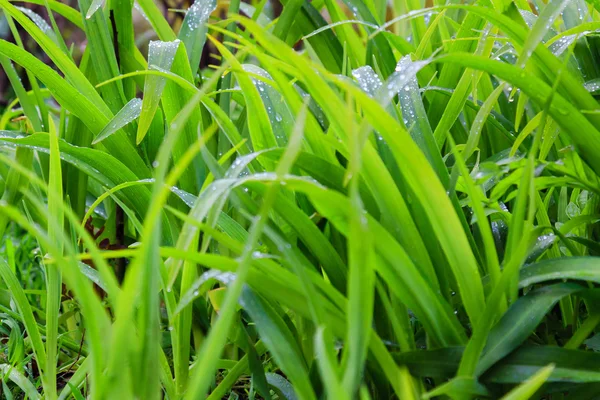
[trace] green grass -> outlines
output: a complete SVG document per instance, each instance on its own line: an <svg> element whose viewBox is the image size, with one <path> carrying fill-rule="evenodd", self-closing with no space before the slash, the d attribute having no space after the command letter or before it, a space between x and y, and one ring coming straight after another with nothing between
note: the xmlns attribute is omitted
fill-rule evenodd
<svg viewBox="0 0 600 400"><path fill-rule="evenodd" d="M283 1L283 12L274 15L270 2L196 0L184 16L181 29L173 30L153 0L138 0L156 39L146 48L139 43L138 13L131 0L79 0L77 10L55 0L28 1L52 11L47 21L21 8L23 2L0 0L13 40L0 40L0 63L16 96L0 117L0 393L7 399L348 399L495 398L518 399L593 399L600 395L600 241L600 67L600 7L582 0L443 2L364 0ZM82 59L73 56L54 18L67 20L87 36ZM50 60L50 65L26 50L21 35L30 36ZM206 49L212 48L208 66L198 67Z"/></svg>

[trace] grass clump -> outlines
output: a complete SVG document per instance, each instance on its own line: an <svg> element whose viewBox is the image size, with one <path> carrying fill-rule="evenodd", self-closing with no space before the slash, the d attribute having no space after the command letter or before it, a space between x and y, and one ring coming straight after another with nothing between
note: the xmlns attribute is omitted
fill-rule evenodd
<svg viewBox="0 0 600 400"><path fill-rule="evenodd" d="M0 116L0 231L3 237L0 258L0 371L4 398L281 399L553 398L593 399L600 393L597 296L600 271L598 252L600 141L598 46L599 9L582 1L479 1L475 3L360 0L285 1L280 12L268 2L195 0L174 30L153 0L79 1L76 9L54 0L30 1L46 10L47 20L11 0L0 1L13 41L0 40L0 62L16 97ZM67 44L55 20L68 21L87 38L80 59ZM143 13L155 38L146 48L137 41L145 36L134 23ZM33 39L50 62L41 61L25 48L22 36Z"/></svg>

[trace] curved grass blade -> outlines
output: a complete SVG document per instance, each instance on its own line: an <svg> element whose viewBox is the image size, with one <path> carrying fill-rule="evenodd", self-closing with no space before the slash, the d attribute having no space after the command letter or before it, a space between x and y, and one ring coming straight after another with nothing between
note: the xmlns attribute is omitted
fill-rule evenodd
<svg viewBox="0 0 600 400"><path fill-rule="evenodd" d="M600 354L587 351L565 349L557 346L536 346L526 345L519 348L499 362L479 379L485 383L519 384L529 377L533 376L543 368L552 363L556 366L546 381L558 383L562 382L583 383L600 382L600 374L597 370L596 366L600 359ZM398 364L407 366L414 375L420 377L430 377L438 379L447 379L455 375L463 351L463 347L452 347L436 350L407 352L393 354Z"/></svg>
<svg viewBox="0 0 600 400"><path fill-rule="evenodd" d="M533 376L514 389L502 398L502 400L527 400L531 398L541 386L545 383L548 378L552 373L555 367L554 364L551 364L541 369Z"/></svg>
<svg viewBox="0 0 600 400"><path fill-rule="evenodd" d="M383 111L380 105L351 82L341 81L345 89L351 92L360 103L370 124L381 134L388 143L399 165L411 165L420 167L402 170L408 184L423 204L434 227L438 233L438 237L456 275L459 285L468 286L461 289L464 302L472 319L477 321L484 300L483 291L478 275L478 266L458 218L441 184L421 153L408 134L393 118ZM325 84L317 84L323 81L308 64L304 59L265 32L252 21L242 18L238 18L255 36L264 46L268 46L292 64L298 66L298 73L302 74L303 82L329 115L339 126L337 130L338 134L343 134L345 127L342 123L346 117L339 112L344 109L335 93ZM421 183L426 181L431 183L425 187ZM370 159L366 153L365 160ZM457 246L457 239L461 244ZM418 178L419 173L424 175Z"/></svg>
<svg viewBox="0 0 600 400"><path fill-rule="evenodd" d="M581 114L577 108L558 93L554 93L548 114L567 131L582 157L594 170L600 172L600 157L600 135L592 134L588 132L598 132L588 119ZM517 67L469 54L449 54L440 57L439 59L486 71L508 81L517 86L534 101L541 105L546 103L552 89L540 79L523 73Z"/></svg>
<svg viewBox="0 0 600 400"><path fill-rule="evenodd" d="M491 397L491 394L487 388L473 378L465 377L457 377L437 387L423 396L424 399L446 396L453 398L486 398Z"/></svg>
<svg viewBox="0 0 600 400"><path fill-rule="evenodd" d="M546 260L527 266L522 269L519 283L519 287L523 288L532 285L549 281L565 279L600 283L600 258L596 257L571 257L567 258L559 258Z"/></svg>
<svg viewBox="0 0 600 400"><path fill-rule="evenodd" d="M217 0L195 0L193 4L189 7L184 18L178 37L182 41L186 48L190 66L194 75L199 65L202 52L206 39L207 30L206 25L211 14L217 7Z"/></svg>
<svg viewBox="0 0 600 400"><path fill-rule="evenodd" d="M337 366L337 360L331 344L326 341L329 336L325 331L326 328L322 327L317 330L314 337L315 345L315 351L317 355L316 359L323 377L325 389L329 398L334 398L342 400L347 400L351 398L344 389L338 377L339 374Z"/></svg>
<svg viewBox="0 0 600 400"><path fill-rule="evenodd" d="M142 109L142 100L135 98L128 102L96 136L92 142L93 145L99 143L125 126L132 122L140 116Z"/></svg>
<svg viewBox="0 0 600 400"><path fill-rule="evenodd" d="M47 381L45 376L47 359L44 345L30 304L17 278L4 258L0 257L0 275L8 288L22 318L25 328L30 339L31 345L39 367L43 386L47 387L53 383Z"/></svg>
<svg viewBox="0 0 600 400"><path fill-rule="evenodd" d="M293 383L293 389L298 395L299 399L312 399L316 398L313 391L308 374L307 366L305 361L295 339L283 321L269 304L259 297L249 288L245 287L242 291L239 301L243 308L247 311L257 327L262 341L271 352L278 364Z"/></svg>
<svg viewBox="0 0 600 400"><path fill-rule="evenodd" d="M277 147L277 141L276 141L266 108L262 101L259 92L266 89L262 86L255 86L252 81L249 75L243 70L242 66L228 49L210 36L208 36L226 60L231 63L234 73L243 93L246 104L248 119L248 127L254 151L259 151L270 148ZM269 169L273 169L272 162L265 166Z"/></svg>
<svg viewBox="0 0 600 400"><path fill-rule="evenodd" d="M52 28L40 15L31 10L27 8L21 7L15 7L19 10L25 14L36 24L38 28L57 44L58 44L58 40Z"/></svg>
<svg viewBox="0 0 600 400"><path fill-rule="evenodd" d="M174 41L177 37L170 25L157 5L153 0L136 0L143 11L146 18L152 25L158 36L161 41L168 41L166 42Z"/></svg>
<svg viewBox="0 0 600 400"><path fill-rule="evenodd" d="M83 21L80 12L66 4L60 2L56 0L14 0L13 3L23 3L41 5L48 5L51 10L59 14L73 24L79 28L83 28Z"/></svg>
<svg viewBox="0 0 600 400"><path fill-rule="evenodd" d="M3 54L32 72L47 87L58 102L81 119L92 132L99 132L109 121L112 115L101 99L99 100L102 106L98 107L91 101L92 97L87 96L64 80L51 68L29 53L10 43L0 40L0 54ZM122 131L108 138L103 144L109 151L131 169L139 178L147 177L149 173L148 168L143 162L136 150L126 138ZM92 86L93 91L97 95Z"/></svg>
<svg viewBox="0 0 600 400"><path fill-rule="evenodd" d="M137 181L137 176L117 159L107 153L97 150L73 146L61 140L59 144L61 157L65 160L91 177L97 180L107 187L111 187L126 182ZM140 220L145 214L149 203L150 191L144 187L129 187L121 192L122 198L136 213ZM48 152L49 146L48 135L41 133L22 138L18 138L0 137L0 141L7 143L12 143L17 146ZM167 229L163 229L163 236L166 241L171 241L171 232Z"/></svg>
<svg viewBox="0 0 600 400"><path fill-rule="evenodd" d="M550 29L552 25L568 4L569 0L553 0L546 5L535 22L530 32L525 41L520 55L515 65L519 67L524 67L527 61L532 55L534 50L539 44Z"/></svg>
<svg viewBox="0 0 600 400"><path fill-rule="evenodd" d="M487 343L477 367L476 375L483 373L499 360L508 354L522 343L538 325L547 313L561 298L582 290L581 286L570 283L562 283L538 289L520 298L511 306L490 332L487 339Z"/></svg>
<svg viewBox="0 0 600 400"><path fill-rule="evenodd" d="M115 46L109 30L109 24L103 12L98 13L94 13L88 18L84 18L84 24L88 45L90 49L90 57L94 64L94 75L101 81L105 81L119 75L120 73ZM104 100L113 113L117 113L123 106L126 102L125 95L121 81L115 81L108 85L101 87L100 92ZM93 4L90 0L78 0L82 14L88 13Z"/></svg>
<svg viewBox="0 0 600 400"><path fill-rule="evenodd" d="M359 192L360 173L364 144L368 137L370 131L362 132L356 123L351 125L349 129L356 131L350 133L351 141L350 162L348 168L348 174L351 178L349 183L350 205L348 240L348 291L348 332L346 338L347 342L342 361L345 366L341 383L352 396L359 391L361 379L364 372L364 364L366 360L369 342L368 335L373 322L373 317L376 275L374 266L376 262L374 239L370 236L368 221ZM349 120L353 113L352 107L348 107Z"/></svg>
<svg viewBox="0 0 600 400"><path fill-rule="evenodd" d="M86 19L91 19L96 12L103 6L106 0L93 0L86 13L85 18Z"/></svg>
<svg viewBox="0 0 600 400"><path fill-rule="evenodd" d="M159 104L164 89L166 84L166 78L155 75L150 75L146 77L144 87L144 93L136 138L136 143L139 144L144 138L149 129ZM166 70L170 70L175 58L180 43L179 39L171 42L151 41L149 45L148 58L148 69L154 66Z"/></svg>
<svg viewBox="0 0 600 400"><path fill-rule="evenodd" d="M0 56L0 64L4 70L19 101L22 107L34 130L38 132L43 130L40 116L36 107L31 100L11 62L6 56Z"/></svg>
<svg viewBox="0 0 600 400"><path fill-rule="evenodd" d="M262 100L274 133L277 145L282 147L286 144L294 125L293 117L285 103L281 99L281 94L270 85L256 78L251 76L251 80L257 89ZM273 79L266 71L259 67L249 64L243 64L243 69L248 72L269 80Z"/></svg>
<svg viewBox="0 0 600 400"><path fill-rule="evenodd" d="M408 54L400 60L397 65L396 70L390 79L394 79L395 75L411 77L404 87L399 88L398 94L399 102L401 106L403 122L413 139L426 156L429 162L440 176L446 173L446 169L435 141L421 97L417 80L416 75L411 73L413 69L420 69L422 65L427 65L423 62L413 62Z"/></svg>
<svg viewBox="0 0 600 400"><path fill-rule="evenodd" d="M36 388L27 377L17 370L19 369L7 364L0 364L0 375L2 376L2 383L4 384L6 379L10 380L18 386L25 394L29 398L33 400L37 400L42 399ZM7 386L3 385L3 390L8 390ZM6 392L5 394L8 400L10 398Z"/></svg>

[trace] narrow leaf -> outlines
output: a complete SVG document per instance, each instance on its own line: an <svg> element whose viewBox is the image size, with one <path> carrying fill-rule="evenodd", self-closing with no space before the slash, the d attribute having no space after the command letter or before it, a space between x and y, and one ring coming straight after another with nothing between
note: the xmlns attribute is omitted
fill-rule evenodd
<svg viewBox="0 0 600 400"><path fill-rule="evenodd" d="M144 86L144 94L138 128L136 139L138 145L144 138L151 124L159 104L163 90L166 84L166 78L155 75L147 75ZM149 45L148 64L149 69L153 66L166 70L170 70L175 58L180 43L179 39L171 42L151 41Z"/></svg>
<svg viewBox="0 0 600 400"><path fill-rule="evenodd" d="M93 140L92 144L97 144L128 124L132 122L140 116L142 109L142 100L135 98L128 102L98 134Z"/></svg>
<svg viewBox="0 0 600 400"><path fill-rule="evenodd" d="M217 0L195 0L187 11L183 21L181 29L178 36L185 46L187 51L189 61L193 74L198 69L202 52L206 39L206 34L207 30L206 25L211 14L217 7Z"/></svg>

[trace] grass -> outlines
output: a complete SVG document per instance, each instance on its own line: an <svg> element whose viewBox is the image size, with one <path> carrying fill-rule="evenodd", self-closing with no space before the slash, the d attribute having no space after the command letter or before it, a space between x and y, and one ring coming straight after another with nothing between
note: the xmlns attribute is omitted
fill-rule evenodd
<svg viewBox="0 0 600 400"><path fill-rule="evenodd" d="M16 97L0 116L0 233L0 390L5 399L137 399L418 399L422 398L593 399L600 395L600 310L597 306L600 280L600 108L596 97L600 92L600 8L583 0L442 2L357 0L285 1L279 14L266 2L198 0L186 11L180 30L174 31L153 0L137 0L157 39L145 49L138 44L137 12L131 0L80 0L77 10L55 0L28 1L50 10L48 21L21 8L23 2L0 0L13 40L0 40L0 62ZM74 57L54 19L68 20L88 38L81 60ZM30 36L51 61L50 65L30 54L20 36Z"/></svg>

